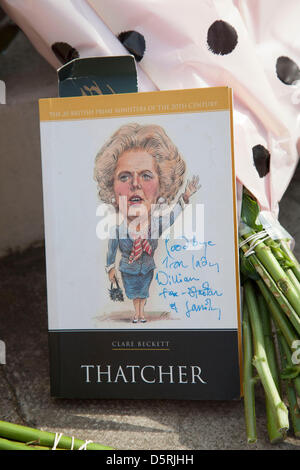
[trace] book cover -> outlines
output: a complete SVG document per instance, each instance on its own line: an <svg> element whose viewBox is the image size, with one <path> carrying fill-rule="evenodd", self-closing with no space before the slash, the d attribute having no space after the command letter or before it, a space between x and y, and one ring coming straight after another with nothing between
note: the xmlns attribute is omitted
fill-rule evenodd
<svg viewBox="0 0 300 470"><path fill-rule="evenodd" d="M51 396L67 398L105 398L227 400L240 398L241 335L237 225L232 119L232 93L228 87L44 99L39 101L44 205L51 391Z"/></svg>

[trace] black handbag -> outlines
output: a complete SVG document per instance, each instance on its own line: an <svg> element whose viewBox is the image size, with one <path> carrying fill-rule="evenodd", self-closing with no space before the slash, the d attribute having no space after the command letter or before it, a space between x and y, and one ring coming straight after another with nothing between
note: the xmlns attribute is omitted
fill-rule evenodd
<svg viewBox="0 0 300 470"><path fill-rule="evenodd" d="M120 302L124 301L124 298L122 290L119 285L118 282L118 281L115 277L116 287L113 286L113 282L111 282L111 286L109 290L109 292L111 300L116 301L120 301Z"/></svg>

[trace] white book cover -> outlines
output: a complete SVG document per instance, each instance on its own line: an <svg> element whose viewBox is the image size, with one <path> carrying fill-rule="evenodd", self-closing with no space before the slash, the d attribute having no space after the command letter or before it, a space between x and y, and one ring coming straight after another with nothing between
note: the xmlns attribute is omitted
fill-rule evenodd
<svg viewBox="0 0 300 470"><path fill-rule="evenodd" d="M40 118L47 270L48 319L51 353L51 372L56 396L69 396L73 383L72 396L87 397L171 397L184 398L186 391L181 391L180 385L191 382L191 398L239 397L240 331L240 312L237 225L232 120L232 98L230 88L216 88L62 98L40 100ZM223 369L219 381L211 375L219 354ZM226 393L221 392L225 378L224 371L234 378ZM165 382L162 378L168 378L168 384L159 390L156 386ZM135 365L140 373L139 382L133 372ZM143 367L148 367L148 378L142 373ZM72 372L67 372L74 361Z"/></svg>

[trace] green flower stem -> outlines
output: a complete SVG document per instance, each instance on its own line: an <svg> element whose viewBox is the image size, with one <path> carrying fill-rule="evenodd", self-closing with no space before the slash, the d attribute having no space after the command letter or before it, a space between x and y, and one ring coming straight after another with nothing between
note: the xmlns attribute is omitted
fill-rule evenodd
<svg viewBox="0 0 300 470"><path fill-rule="evenodd" d="M264 337L265 349L270 370L275 384L277 388L279 394L281 395L280 379L279 378L277 358L274 341L272 329L270 314L268 310L267 305L264 298L259 291L258 300L258 304L260 316ZM269 399L266 396L266 406L267 422L267 426L270 442L274 444L282 441L285 436L277 429L277 422L276 417Z"/></svg>
<svg viewBox="0 0 300 470"><path fill-rule="evenodd" d="M267 397L273 410L276 415L277 423L277 429L284 434L289 428L289 424L288 411L279 394L270 370L265 349L264 338L257 301L256 300L256 294L251 281L247 280L244 285L244 291L246 303L248 308L251 326L253 334L254 348L254 355L253 363L257 371L260 378Z"/></svg>
<svg viewBox="0 0 300 470"><path fill-rule="evenodd" d="M277 328L281 331L285 338L290 348L291 348L294 341L298 339L298 337L294 329L285 314L281 309L279 305L272 294L268 289L265 283L261 279L256 281L257 286L258 286L268 306L270 312L272 316L274 322Z"/></svg>
<svg viewBox="0 0 300 470"><path fill-rule="evenodd" d="M290 416L291 414L291 420L295 436L300 438L300 409L298 405L296 392L294 386L289 380L286 385L287 389L287 396L289 404Z"/></svg>
<svg viewBox="0 0 300 470"><path fill-rule="evenodd" d="M283 269L281 267L276 258L273 254L271 248L264 243L260 242L254 249L257 257L264 267L268 272L274 281L276 285L288 300L291 305L298 315L300 316L300 296L298 292L293 285ZM253 235L253 231L249 233ZM248 233L247 236L244 238L248 238Z"/></svg>
<svg viewBox="0 0 300 470"><path fill-rule="evenodd" d="M290 268L286 270L286 273L290 280L293 284L296 290L297 289L299 293L300 291L300 285L298 280L294 272L291 268Z"/></svg>
<svg viewBox="0 0 300 470"><path fill-rule="evenodd" d="M243 311L243 319L242 323L243 333L243 381L244 403L244 407L247 439L248 443L255 443L257 440L256 424L255 405L255 380L253 377L253 367L252 363L253 353L252 339L251 326L249 320L249 316L246 304L244 304Z"/></svg>
<svg viewBox="0 0 300 470"><path fill-rule="evenodd" d="M288 379L284 381L286 386L286 392L288 403L291 419L293 430L296 437L300 437L300 411L299 406L297 401L297 397L293 381ZM278 338L279 348L281 359L283 369L291 364L290 356L290 352L288 350L287 344L281 332L278 332Z"/></svg>
<svg viewBox="0 0 300 470"><path fill-rule="evenodd" d="M270 314L268 310L267 304L262 294L259 292L257 297L259 310L264 336L265 349L266 351L268 361L273 378L279 393L280 393L280 382L278 370L278 364L276 351L274 342L274 338L271 321Z"/></svg>
<svg viewBox="0 0 300 470"><path fill-rule="evenodd" d="M291 367L294 365L292 361L292 353L286 341L281 332L277 332L277 334L282 352L284 355L284 360L287 365L287 366ZM299 375L293 379L292 380L296 391L298 396L300 397L300 377Z"/></svg>
<svg viewBox="0 0 300 470"><path fill-rule="evenodd" d="M52 448L54 444L55 440L55 433L48 432L28 427L7 422L3 421L0 421L0 437L24 443L31 442L38 442L39 445ZM72 438L67 436L62 436L56 448L71 449L72 443ZM89 443L86 447L87 450L111 450L111 448L95 443ZM74 439L73 448L75 450L77 450L85 444L85 441L78 439Z"/></svg>
<svg viewBox="0 0 300 470"><path fill-rule="evenodd" d="M255 254L248 255L248 259L251 263L257 272L268 288L272 293L274 297L284 312L288 317L299 335L300 335L300 318L296 312L293 308L289 303L283 292L279 289L271 275L260 261ZM243 252L247 251L248 247L249 246L245 245L241 247ZM300 302L299 305L300 308Z"/></svg>
<svg viewBox="0 0 300 470"><path fill-rule="evenodd" d="M282 268L285 270L286 274L297 291L299 296L300 296L300 284L292 268L295 264L295 263L282 249L280 245L280 240L274 241L269 239L264 242L266 245L270 247L275 257L278 261Z"/></svg>
<svg viewBox="0 0 300 470"><path fill-rule="evenodd" d="M289 366L293 365L291 360L293 343L299 339L299 338L289 324L284 314L278 305L275 301L272 295L268 290L263 282L260 279L257 284L268 306L277 330L277 336L280 334L282 337L282 344L284 344L285 352L287 358L290 358ZM300 397L300 376L294 379L295 388L298 396Z"/></svg>
<svg viewBox="0 0 300 470"><path fill-rule="evenodd" d="M275 414L271 403L268 397L266 397L266 412L267 424L267 428L269 439L271 444L275 444L283 441L286 437L286 430L281 431L277 427L277 419L276 414Z"/></svg>
<svg viewBox="0 0 300 470"><path fill-rule="evenodd" d="M280 240L280 245L282 249L289 258L293 263L293 265L292 269L299 282L300 282L300 265L297 259L289 247L288 243L284 240Z"/></svg>
<svg viewBox="0 0 300 470"><path fill-rule="evenodd" d="M47 447L29 446L24 443L13 441L6 439L0 438L0 450L19 450L23 451L24 450L51 450Z"/></svg>

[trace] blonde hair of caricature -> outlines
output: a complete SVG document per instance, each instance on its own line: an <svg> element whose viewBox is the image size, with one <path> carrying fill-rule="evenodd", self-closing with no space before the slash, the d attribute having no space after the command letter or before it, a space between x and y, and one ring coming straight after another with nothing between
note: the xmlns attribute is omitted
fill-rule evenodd
<svg viewBox="0 0 300 470"><path fill-rule="evenodd" d="M97 183L99 199L104 202L110 204L114 195L114 175L118 159L125 151L139 149L146 151L155 159L157 171L159 176L160 190L160 197L163 197L168 204L174 199L183 183L186 165L176 146L167 135L163 128L157 125L142 125L134 123L124 125L115 132L105 145L101 148L96 157L94 171L94 178Z"/></svg>

